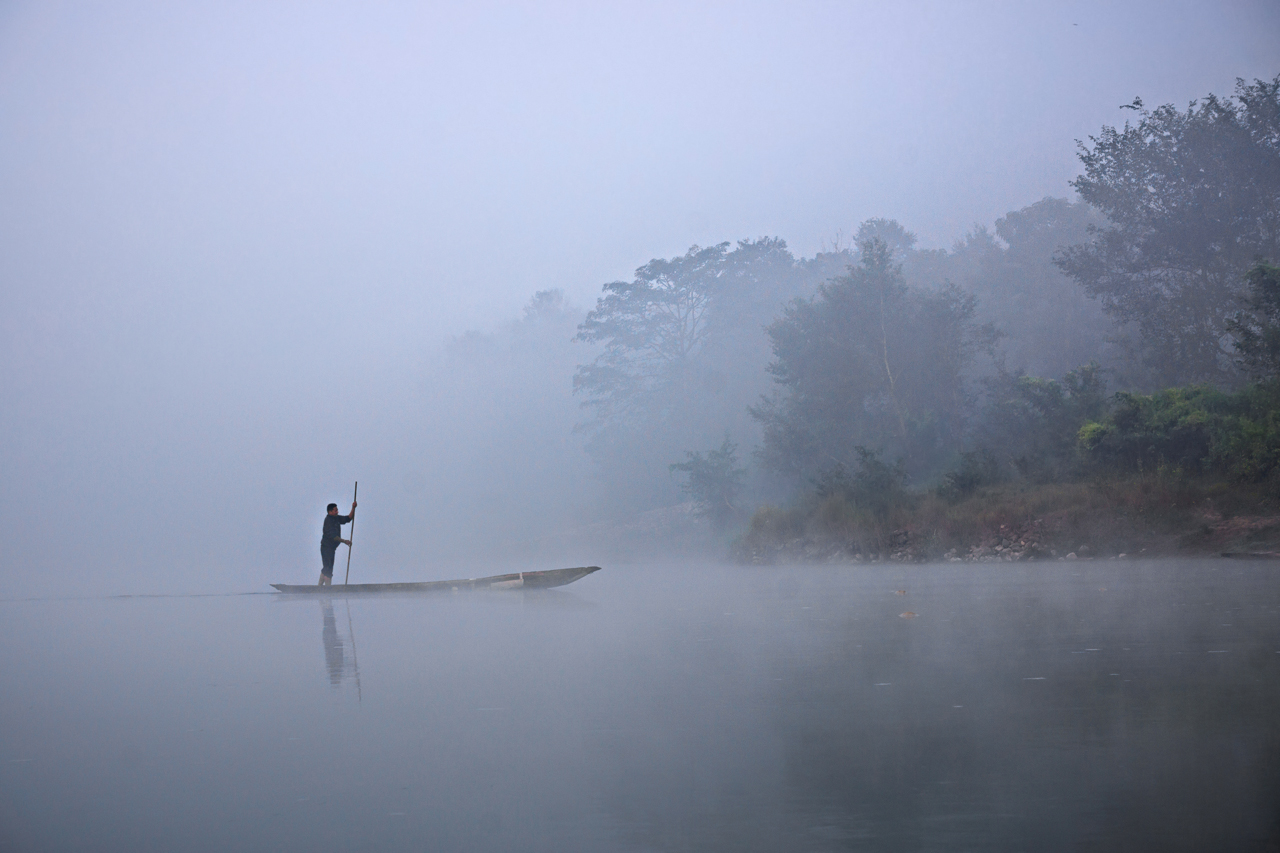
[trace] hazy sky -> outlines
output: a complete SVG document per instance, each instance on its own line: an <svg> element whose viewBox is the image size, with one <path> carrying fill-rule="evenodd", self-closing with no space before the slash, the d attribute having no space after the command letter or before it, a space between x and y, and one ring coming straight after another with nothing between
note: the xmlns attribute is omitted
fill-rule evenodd
<svg viewBox="0 0 1280 853"><path fill-rule="evenodd" d="M579 305L590 305L603 282L697 244L776 234L807 255L872 215L898 218L929 246L947 246L967 229L1049 195L1066 195L1077 166L1074 141L1131 115L1116 108L1139 94L1150 105L1233 91L1234 80L1280 73L1280 6L1272 2L587 4L47 3L0 3L0 461L5 519L30 530L2 572L45 553L36 535L74 541L87 517L129 506L147 508L133 524L189 524L194 531L285 505L308 520L313 496L350 480L384 410L447 335L514 317L535 290L562 286ZM127 539L110 521L93 540L117 554ZM280 482L274 463L296 474L315 458L315 483ZM286 524L271 514L261 537ZM185 553L178 536L162 552Z"/></svg>

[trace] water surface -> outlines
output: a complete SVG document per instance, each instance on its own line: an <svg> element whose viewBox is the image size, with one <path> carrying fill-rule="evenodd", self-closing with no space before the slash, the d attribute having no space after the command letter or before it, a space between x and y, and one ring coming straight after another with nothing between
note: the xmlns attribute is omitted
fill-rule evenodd
<svg viewBox="0 0 1280 853"><path fill-rule="evenodd" d="M1280 841L1280 584L1270 563L1156 562L752 568L692 564L612 567L559 591L320 599L276 595L0 602L5 668L0 704L0 850L979 850L1274 849Z"/></svg>

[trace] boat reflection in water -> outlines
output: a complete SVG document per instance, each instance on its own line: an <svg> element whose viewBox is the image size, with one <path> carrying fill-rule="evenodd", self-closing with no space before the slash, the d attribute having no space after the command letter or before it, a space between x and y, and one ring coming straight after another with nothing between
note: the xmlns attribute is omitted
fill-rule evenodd
<svg viewBox="0 0 1280 853"><path fill-rule="evenodd" d="M358 697L362 699L359 670L349 602L345 604L348 640L350 647L349 664L346 645L341 636L332 600L334 596L364 596L392 594L442 594L487 591L518 591L540 595L550 595L552 591L601 570L597 565L562 569L519 572L473 579L464 579L428 582L339 585L335 586L270 584L291 599L299 595L319 595L322 617L322 641L327 671L332 686L337 687L346 679L355 681Z"/></svg>
<svg viewBox="0 0 1280 853"><path fill-rule="evenodd" d="M345 679L353 679L356 685L359 699L361 697L359 672L354 639L348 604L346 613L350 656L349 662L346 648L340 635L332 602L326 599L320 601L322 616L322 641L326 666L331 685L338 688Z"/></svg>

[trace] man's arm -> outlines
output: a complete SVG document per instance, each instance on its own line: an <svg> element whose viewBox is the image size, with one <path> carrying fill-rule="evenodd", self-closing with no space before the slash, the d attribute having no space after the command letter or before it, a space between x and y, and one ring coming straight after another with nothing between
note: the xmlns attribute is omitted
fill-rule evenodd
<svg viewBox="0 0 1280 853"><path fill-rule="evenodd" d="M344 524L348 523L354 520L355 511L357 506L357 502L353 501L349 515L340 524ZM352 543L348 540L339 539L340 544L345 544L350 547Z"/></svg>

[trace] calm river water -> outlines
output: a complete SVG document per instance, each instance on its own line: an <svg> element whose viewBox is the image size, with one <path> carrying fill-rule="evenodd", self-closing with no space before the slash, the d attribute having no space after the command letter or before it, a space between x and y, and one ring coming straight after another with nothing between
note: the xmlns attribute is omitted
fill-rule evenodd
<svg viewBox="0 0 1280 853"><path fill-rule="evenodd" d="M1275 850L1280 843L1280 567L1270 562L1149 562L766 568L676 565L610 567L563 590L321 600L277 595L0 601L3 682L0 688L0 850L414 851Z"/></svg>

